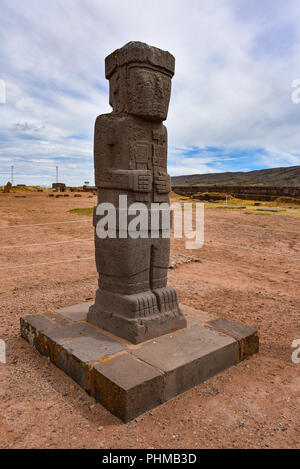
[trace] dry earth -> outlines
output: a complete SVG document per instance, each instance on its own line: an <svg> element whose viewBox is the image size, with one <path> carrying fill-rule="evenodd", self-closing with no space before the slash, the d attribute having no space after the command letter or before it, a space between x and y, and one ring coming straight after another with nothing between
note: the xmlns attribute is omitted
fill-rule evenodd
<svg viewBox="0 0 300 469"><path fill-rule="evenodd" d="M12 194L0 194L0 316L0 338L5 340L7 349L7 364L0 364L0 448L273 448L300 448L299 410L300 406L300 365L292 362L292 341L300 338L300 218L279 214L250 214L242 210L223 210L208 207L205 214L205 245L201 250L185 251L184 239L174 241L172 247L172 263L181 262L169 273L169 283L177 288L182 303L259 328L261 348L259 354L185 393L126 425L122 423L89 396L70 378L43 357L21 338L19 332L19 316L40 313L92 299L97 285L96 271L93 259L93 232L90 216L71 214L66 211L76 207L92 207L96 201L85 194L80 197L48 198L46 194L30 193L24 198L17 198ZM5 227L25 224L34 226ZM58 221L67 223L51 224Z"/></svg>

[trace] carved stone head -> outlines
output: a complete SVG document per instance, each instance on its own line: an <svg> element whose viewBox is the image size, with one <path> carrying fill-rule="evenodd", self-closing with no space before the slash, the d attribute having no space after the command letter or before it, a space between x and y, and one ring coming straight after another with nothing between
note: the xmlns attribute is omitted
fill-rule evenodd
<svg viewBox="0 0 300 469"><path fill-rule="evenodd" d="M168 110L171 88L171 79L174 73L175 59L170 53L140 42L131 42L111 54L106 59L106 76L110 82L110 103L113 108L113 112L131 114L147 120L162 121L166 119Z"/></svg>

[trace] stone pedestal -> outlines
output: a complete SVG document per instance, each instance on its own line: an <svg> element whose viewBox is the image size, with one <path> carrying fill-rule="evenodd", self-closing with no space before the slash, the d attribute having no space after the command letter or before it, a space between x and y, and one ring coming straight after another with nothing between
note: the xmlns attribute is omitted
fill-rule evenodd
<svg viewBox="0 0 300 469"><path fill-rule="evenodd" d="M258 336L254 329L235 322L215 317L209 314L184 305L180 305L188 320L186 328L137 345L131 343L102 329L89 324L86 320L90 303L60 309L50 315L34 315L21 318L21 335L42 354L46 356L112 413L125 422L171 399L258 352Z"/></svg>

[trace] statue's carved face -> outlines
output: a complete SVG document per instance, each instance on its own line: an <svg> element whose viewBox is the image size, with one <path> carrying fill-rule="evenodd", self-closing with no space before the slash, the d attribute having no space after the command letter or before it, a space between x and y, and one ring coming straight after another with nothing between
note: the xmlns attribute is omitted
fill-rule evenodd
<svg viewBox="0 0 300 469"><path fill-rule="evenodd" d="M128 84L128 113L150 120L161 121L165 120L167 116L171 90L171 78L159 71L141 67L133 67L129 69Z"/></svg>

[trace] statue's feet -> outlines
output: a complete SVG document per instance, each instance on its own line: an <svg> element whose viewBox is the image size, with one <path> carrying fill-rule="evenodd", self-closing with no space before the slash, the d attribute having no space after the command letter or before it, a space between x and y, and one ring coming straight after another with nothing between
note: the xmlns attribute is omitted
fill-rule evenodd
<svg viewBox="0 0 300 469"><path fill-rule="evenodd" d="M166 286L168 287L164 287L153 290L154 295L156 296L158 307L160 312L163 313L170 311L174 312L175 313L179 311L178 301L177 296L176 290L174 288L170 287Z"/></svg>
<svg viewBox="0 0 300 469"><path fill-rule="evenodd" d="M134 299L133 300L135 302L135 306L134 308L136 312L136 317L145 317L150 316L159 312L158 309L157 299L155 295L150 291L146 291L148 292L144 292L134 295L132 295ZM130 301L132 301L131 297Z"/></svg>
<svg viewBox="0 0 300 469"><path fill-rule="evenodd" d="M106 290L98 290L96 295L95 308L99 310L104 311L113 315L118 315L125 316L129 318L141 318L160 313L159 312L156 295L151 290L130 295L123 295L105 291Z"/></svg>
<svg viewBox="0 0 300 469"><path fill-rule="evenodd" d="M186 327L186 320L178 305L176 291L170 287L163 287L152 291L148 291L131 295L122 295L104 291L97 291L95 304L90 307L87 319L89 322L118 336L126 339L133 343L140 343L146 340L160 336L182 328Z"/></svg>

